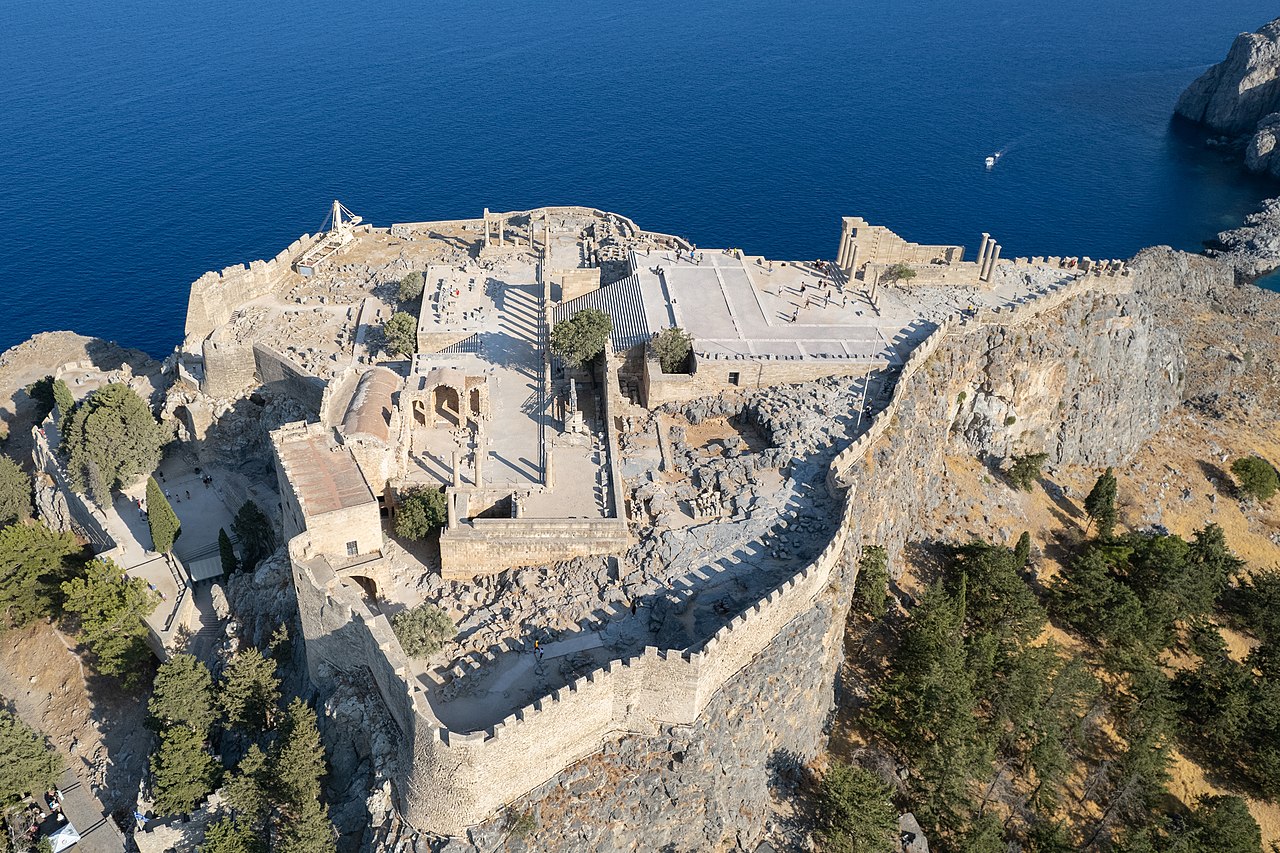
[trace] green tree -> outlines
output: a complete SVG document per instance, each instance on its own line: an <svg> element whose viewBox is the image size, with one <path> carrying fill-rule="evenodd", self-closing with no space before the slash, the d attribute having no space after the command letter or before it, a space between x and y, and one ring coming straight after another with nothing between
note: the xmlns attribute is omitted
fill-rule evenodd
<svg viewBox="0 0 1280 853"><path fill-rule="evenodd" d="M871 771L836 760L818 784L817 815L823 850L839 853L880 853L891 848L894 842L898 823L898 813L891 800L892 789Z"/></svg>
<svg viewBox="0 0 1280 853"><path fill-rule="evenodd" d="M1117 519L1116 501L1117 495L1117 482L1113 468L1109 467L1099 476L1084 502L1084 508L1091 524L1097 524L1099 537L1105 540L1110 539Z"/></svg>
<svg viewBox="0 0 1280 853"><path fill-rule="evenodd" d="M43 736L28 726L14 714L0 708L0 804L7 804L16 801L25 795L41 793L53 785L65 768L65 764L60 756L54 752Z"/></svg>
<svg viewBox="0 0 1280 853"><path fill-rule="evenodd" d="M123 570L110 559L99 558L89 562L83 576L63 582L61 588L65 596L64 611L79 617L80 638L96 659L96 667L101 673L119 678L127 687L135 686L142 678L144 663L152 657L147 642L148 628L144 620L158 605L158 595L149 589L143 580L126 576Z"/></svg>
<svg viewBox="0 0 1280 853"><path fill-rule="evenodd" d="M682 371L691 350L692 340L686 331L679 327L670 327L655 334L652 339L652 346L659 359L662 371L666 373L677 373Z"/></svg>
<svg viewBox="0 0 1280 853"><path fill-rule="evenodd" d="M417 323L413 315L402 311L396 311L384 326L384 334L390 350L393 354L409 356L417 352Z"/></svg>
<svg viewBox="0 0 1280 853"><path fill-rule="evenodd" d="M163 446L169 437L164 427L156 421L146 403L127 385L116 383L100 388L75 407L65 423L64 442L68 457L68 468L74 488L83 493L91 487L90 465L96 466L108 488L122 488L135 482L144 474L155 469L160 462ZM102 500L103 496L95 494L95 499Z"/></svg>
<svg viewBox="0 0 1280 853"><path fill-rule="evenodd" d="M1260 827L1250 813L1244 800L1238 796L1222 795L1217 796L1201 795L1188 820L1188 828L1195 841L1194 850L1198 853L1261 853L1262 843Z"/></svg>
<svg viewBox="0 0 1280 853"><path fill-rule="evenodd" d="M227 725L241 727L253 736L266 730L271 726L280 696L280 682L276 675L276 662L265 656L256 647L247 647L234 655L223 672L219 687L219 700Z"/></svg>
<svg viewBox="0 0 1280 853"><path fill-rule="evenodd" d="M425 274L421 271L414 271L405 275L401 280L398 287L397 297L400 302L405 303L419 300L423 293L425 282Z"/></svg>
<svg viewBox="0 0 1280 853"><path fill-rule="evenodd" d="M993 815L987 814L977 818L967 829L961 841L961 848L967 853L1007 853L1008 847L1004 839L1004 830L1003 823Z"/></svg>
<svg viewBox="0 0 1280 853"><path fill-rule="evenodd" d="M579 311L570 317L553 325L551 337L551 348L554 353L565 361L568 366L575 368L582 366L601 353L608 342L612 327L612 322L609 315L599 310L587 308Z"/></svg>
<svg viewBox="0 0 1280 853"><path fill-rule="evenodd" d="M181 532L180 522L160 486L154 477L148 477L146 489L147 519L153 542L153 550L164 554L170 551Z"/></svg>
<svg viewBox="0 0 1280 853"><path fill-rule="evenodd" d="M268 775L267 755L254 743L239 763L235 772L223 786L222 795L232 808L238 820L258 831L264 826L271 808L271 798L266 788Z"/></svg>
<svg viewBox="0 0 1280 853"><path fill-rule="evenodd" d="M1047 618L1034 593L1022 578L1015 553L1006 547L979 542L973 542L961 548L947 573L947 586L957 595L963 578L967 590L965 602L967 618L973 632L991 634L1004 643L1025 643L1040 633Z"/></svg>
<svg viewBox="0 0 1280 853"><path fill-rule="evenodd" d="M1023 531L1016 542L1013 554L1015 568L1022 569L1028 566L1030 560L1031 548L1031 539L1028 531Z"/></svg>
<svg viewBox="0 0 1280 853"><path fill-rule="evenodd" d="M1280 488L1280 476L1272 465L1261 457L1255 455L1239 458L1232 463L1231 469L1242 493L1261 502L1270 499Z"/></svg>
<svg viewBox="0 0 1280 853"><path fill-rule="evenodd" d="M855 592L862 610L875 619L882 618L886 610L889 576L887 566L887 551L881 546L869 545L864 547L859 564L859 571L856 582Z"/></svg>
<svg viewBox="0 0 1280 853"><path fill-rule="evenodd" d="M225 575L230 575L235 573L239 568L239 564L230 538L224 528L220 528L219 532L218 541L219 551L222 570Z"/></svg>
<svg viewBox="0 0 1280 853"><path fill-rule="evenodd" d="M896 263L886 268L881 274L879 279L881 283L890 284L909 281L915 278L917 274L914 268L905 263Z"/></svg>
<svg viewBox="0 0 1280 853"><path fill-rule="evenodd" d="M262 853L266 849L259 833L246 822L233 817L225 817L210 825L205 833L204 838L198 849L200 853Z"/></svg>
<svg viewBox="0 0 1280 853"><path fill-rule="evenodd" d="M1024 455L1016 455L1012 457L1012 463L1007 473L1010 482L1018 489L1024 491L1030 491L1041 473L1041 468L1048 457L1046 453L1033 453Z"/></svg>
<svg viewBox="0 0 1280 853"><path fill-rule="evenodd" d="M72 534L55 532L39 521L28 524L14 524L0 529L0 610L5 624L13 626L25 625L33 619L49 615L53 610L58 586L73 567L79 564L82 548Z"/></svg>
<svg viewBox="0 0 1280 853"><path fill-rule="evenodd" d="M184 725L202 737L207 737L218 715L212 677L204 663L190 654L178 653L159 666L148 707L151 715L165 726Z"/></svg>
<svg viewBox="0 0 1280 853"><path fill-rule="evenodd" d="M63 428L76 405L74 397L69 388L61 378L53 380L52 389L53 398L60 416L57 424L60 430Z"/></svg>
<svg viewBox="0 0 1280 853"><path fill-rule="evenodd" d="M159 750L152 755L150 763L156 810L160 813L168 815L189 813L214 790L218 769L216 760L205 749L203 737L184 725L168 727L161 735Z"/></svg>
<svg viewBox="0 0 1280 853"><path fill-rule="evenodd" d="M279 839L275 849L279 853L333 853L336 849L335 829L329 819L327 808L316 798L311 798L302 802L294 813L286 820L281 821L279 832Z"/></svg>
<svg viewBox="0 0 1280 853"><path fill-rule="evenodd" d="M1122 648L1137 647L1149 639L1147 614L1134 591L1113 577L1110 564L1103 553L1094 547L1075 557L1067 571L1056 577L1049 587L1049 605L1054 616L1088 637L1095 637Z"/></svg>
<svg viewBox="0 0 1280 853"><path fill-rule="evenodd" d="M29 519L33 513L33 493L31 479L14 460L7 456L0 455L0 526Z"/></svg>
<svg viewBox="0 0 1280 853"><path fill-rule="evenodd" d="M55 380L51 374L44 377L25 387L26 392L35 404L34 423L41 424L53 409L56 403L53 388Z"/></svg>
<svg viewBox="0 0 1280 853"><path fill-rule="evenodd" d="M240 544L242 560L241 566L244 571L253 571L259 563L273 552L276 546L276 534L270 519L253 501L247 500L241 505L232 522L232 529Z"/></svg>
<svg viewBox="0 0 1280 853"><path fill-rule="evenodd" d="M457 632L456 627L446 614L433 604L424 603L396 614L392 621L392 628L405 653L412 657L423 657L439 650L447 639L451 639Z"/></svg>
<svg viewBox="0 0 1280 853"><path fill-rule="evenodd" d="M429 488L422 487L413 489L401 497L395 516L395 530L397 535L405 539L418 540L426 538L429 534L442 527L448 520L446 494L442 488Z"/></svg>

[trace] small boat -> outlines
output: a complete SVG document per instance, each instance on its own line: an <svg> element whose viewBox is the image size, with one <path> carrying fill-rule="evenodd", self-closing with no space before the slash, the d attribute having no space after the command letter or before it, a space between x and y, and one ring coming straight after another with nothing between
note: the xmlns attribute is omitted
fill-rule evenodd
<svg viewBox="0 0 1280 853"><path fill-rule="evenodd" d="M998 151L997 153L990 155L985 158L985 165L988 170L992 169L997 162L1001 155Z"/></svg>

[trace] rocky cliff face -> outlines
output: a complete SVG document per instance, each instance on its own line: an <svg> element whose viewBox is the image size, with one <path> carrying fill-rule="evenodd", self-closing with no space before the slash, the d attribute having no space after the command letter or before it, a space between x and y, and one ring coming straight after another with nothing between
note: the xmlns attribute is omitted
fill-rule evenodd
<svg viewBox="0 0 1280 853"><path fill-rule="evenodd" d="M1254 32L1238 35L1225 60L1213 66L1190 85L1177 102L1175 112L1182 117L1220 133L1249 139L1245 161L1250 169L1280 174L1280 157L1273 156L1280 134L1280 18Z"/></svg>
<svg viewBox="0 0 1280 853"><path fill-rule="evenodd" d="M1086 296L1020 326L982 328L948 338L915 378L899 389L902 405L888 431L851 473L860 505L852 542L885 545L894 559L916 530L916 519L961 498L941 488L939 474L948 454L970 452L994 456L1045 450L1054 460L1102 466L1128 457L1148 439L1169 409L1217 384L1231 360L1201 353L1189 363L1185 348L1207 313L1274 296L1237 283L1231 264L1162 249L1148 250L1134 260L1134 294ZM752 849L765 835L788 836L788 826L771 824L770 798L788 799L795 761L808 760L823 744L852 582L848 568L808 613L792 622L771 646L730 681L693 726L625 736L547 783L505 815L448 844L447 850L621 850ZM519 816L527 813L538 827L522 837Z"/></svg>

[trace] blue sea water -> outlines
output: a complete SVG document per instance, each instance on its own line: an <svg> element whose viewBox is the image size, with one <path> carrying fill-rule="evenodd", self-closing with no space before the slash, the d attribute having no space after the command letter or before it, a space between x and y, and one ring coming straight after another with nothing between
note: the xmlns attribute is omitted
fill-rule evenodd
<svg viewBox="0 0 1280 853"><path fill-rule="evenodd" d="M1168 124L1179 90L1226 51L1236 33L1257 28L1277 12L1264 0L1059 0L879 0L740 0L736 2L491 2L232 0L182 4L167 0L3 0L0 9L0 280L5 297L0 348L40 330L70 328L164 354L180 341L188 283L206 270L274 254L299 234L318 228L333 197L376 224L575 202L626 213L645 227L682 234L704 246L735 246L782 259L832 256L841 215L859 214L917 241L975 243L982 230L1000 239L1006 256L1056 253L1120 258L1156 242L1194 250L1278 189ZM1007 155L988 173L981 160L1001 148Z"/></svg>

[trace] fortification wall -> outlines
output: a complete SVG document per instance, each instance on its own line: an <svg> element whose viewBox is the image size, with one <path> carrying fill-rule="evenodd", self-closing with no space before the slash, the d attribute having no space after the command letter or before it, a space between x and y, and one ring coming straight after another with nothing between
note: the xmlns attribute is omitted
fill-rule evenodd
<svg viewBox="0 0 1280 853"><path fill-rule="evenodd" d="M185 349L191 351L217 327L227 322L238 307L246 302L278 291L298 275L292 271L292 264L303 254L319 242L324 235L304 235L269 261L256 260L247 265L242 264L226 267L220 272L207 272L191 284L185 327Z"/></svg>
<svg viewBox="0 0 1280 853"><path fill-rule="evenodd" d="M252 343L252 352L256 375L262 385L270 385L292 397L314 414L318 416L321 409L326 383L321 379L308 373L285 356L260 343Z"/></svg>
<svg viewBox="0 0 1280 853"><path fill-rule="evenodd" d="M1047 429L1075 430L1086 415L1130 426L1122 444L1133 446L1177 399L1179 379L1167 370L1146 369L1169 356L1170 340L1145 340L1134 330L1153 335L1150 315L1129 296L1133 284L1121 277L1088 276L1052 288L1037 300L945 322L906 360L891 403L866 434L834 458L828 478L833 488L846 488L838 530L820 556L700 645L681 650L646 649L641 656L608 664L479 732L453 733L434 718L418 685L406 680L399 648L368 633L361 649L328 658L326 665L367 667L361 656L385 658L379 689L390 704L407 702L415 709L411 760L398 784L405 818L423 831L467 835L478 848L490 849L501 831L495 812L516 799L561 816L541 825L537 843L545 850L596 849L614 826L656 848L672 842L678 849L752 845L758 840L771 777L780 763L810 758L821 742L856 563L863 542L884 543L895 557L920 513L941 499L931 486L952 436L973 413L957 403L957 389L975 388L1010 358L1019 374L1063 361L1065 351L1082 351L1081 368L1067 379L1083 410L1114 392L1154 410L1154 422L1132 424L1131 413L1099 404L1093 412L1050 410L1038 414ZM1058 308L1069 313L1050 324L1030 324L1035 317ZM1063 446L1059 457L1095 458L1078 446ZM324 615L327 601L307 611ZM1111 390L1091 390L1111 381Z"/></svg>

